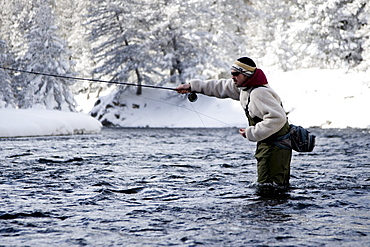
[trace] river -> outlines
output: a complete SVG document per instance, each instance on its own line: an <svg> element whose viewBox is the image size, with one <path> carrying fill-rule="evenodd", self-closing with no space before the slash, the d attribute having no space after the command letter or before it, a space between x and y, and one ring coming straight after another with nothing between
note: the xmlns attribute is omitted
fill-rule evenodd
<svg viewBox="0 0 370 247"><path fill-rule="evenodd" d="M261 196L256 193L256 163L253 156L256 145L248 142L239 135L237 128L213 129L118 129L104 128L100 134L68 136L0 139L1 160L0 179L0 246L233 246L370 246L370 131L358 129L310 129L317 137L317 145L312 153L293 153L291 172L291 189L278 196Z"/></svg>

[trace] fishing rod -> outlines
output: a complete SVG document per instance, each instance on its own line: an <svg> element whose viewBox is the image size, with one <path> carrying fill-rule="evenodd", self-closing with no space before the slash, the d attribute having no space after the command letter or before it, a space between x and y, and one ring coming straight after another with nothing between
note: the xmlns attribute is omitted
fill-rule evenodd
<svg viewBox="0 0 370 247"><path fill-rule="evenodd" d="M1 69L3 69L16 72L40 75L58 78L68 79L84 81L96 82L114 84L119 85L132 86L150 88L167 90L178 91L177 89L168 87L149 85L140 85L133 83L127 83L115 81L111 81L96 79L88 78L76 77L61 75L52 74L39 72L30 71L19 69L11 68L0 66ZM195 92L189 92L188 95L188 99L190 102L194 102L197 100L197 96Z"/></svg>

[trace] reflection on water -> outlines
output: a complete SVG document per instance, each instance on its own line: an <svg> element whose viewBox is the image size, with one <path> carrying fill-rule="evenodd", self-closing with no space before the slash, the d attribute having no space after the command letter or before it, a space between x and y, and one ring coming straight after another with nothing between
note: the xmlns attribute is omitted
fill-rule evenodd
<svg viewBox="0 0 370 247"><path fill-rule="evenodd" d="M311 130L318 136L315 151L307 154L293 153L291 187L277 195L261 194L256 183L256 163L253 157L255 146L242 139L235 129L104 129L102 134L84 136L1 139L0 200L0 246L84 246L199 246L366 246L370 244L369 212L370 199L369 195L370 171L369 131L352 129L340 130Z"/></svg>

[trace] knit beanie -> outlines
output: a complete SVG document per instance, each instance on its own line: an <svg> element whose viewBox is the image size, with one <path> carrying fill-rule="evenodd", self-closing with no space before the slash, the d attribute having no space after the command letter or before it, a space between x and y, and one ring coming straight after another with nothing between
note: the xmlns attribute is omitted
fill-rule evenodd
<svg viewBox="0 0 370 247"><path fill-rule="evenodd" d="M252 77L256 69L256 65L254 61L248 57L242 57L238 59L237 59L231 67L231 69L239 72L249 77Z"/></svg>

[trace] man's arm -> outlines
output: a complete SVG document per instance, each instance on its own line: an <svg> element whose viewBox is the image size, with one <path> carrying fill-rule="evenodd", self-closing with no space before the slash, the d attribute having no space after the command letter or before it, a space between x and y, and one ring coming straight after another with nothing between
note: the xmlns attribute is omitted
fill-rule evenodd
<svg viewBox="0 0 370 247"><path fill-rule="evenodd" d="M237 100L239 100L240 91L235 85L232 79L210 80L199 80L190 80L190 84L185 84L179 85L176 89L178 92L183 94L185 93L194 92L201 93L205 95L220 98L231 98Z"/></svg>

